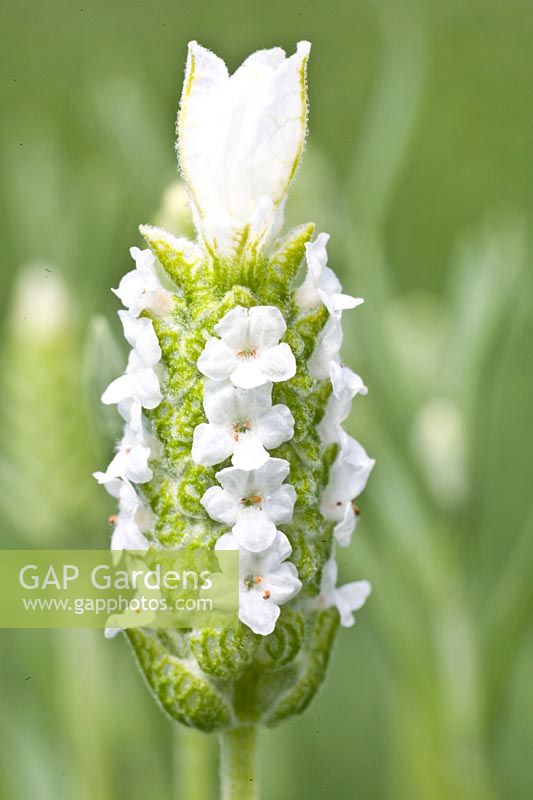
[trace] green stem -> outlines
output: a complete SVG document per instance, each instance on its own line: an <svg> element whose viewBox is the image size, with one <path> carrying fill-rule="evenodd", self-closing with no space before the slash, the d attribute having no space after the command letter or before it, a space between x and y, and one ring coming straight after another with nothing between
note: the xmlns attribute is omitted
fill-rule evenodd
<svg viewBox="0 0 533 800"><path fill-rule="evenodd" d="M174 729L174 797L178 800L210 800L215 797L214 778L214 765L215 755L213 747L214 743L210 735L175 724Z"/></svg>
<svg viewBox="0 0 533 800"><path fill-rule="evenodd" d="M257 731L255 727L249 726L230 730L220 735L220 760L221 800L259 800L259 787L257 757Z"/></svg>

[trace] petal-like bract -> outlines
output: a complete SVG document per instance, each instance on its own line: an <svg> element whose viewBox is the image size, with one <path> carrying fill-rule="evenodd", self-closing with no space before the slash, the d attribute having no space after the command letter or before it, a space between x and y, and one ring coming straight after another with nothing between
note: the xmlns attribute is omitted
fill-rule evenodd
<svg viewBox="0 0 533 800"><path fill-rule="evenodd" d="M265 241L276 221L276 213L281 207L299 162L305 141L307 122L306 68L310 47L309 42L300 42L294 55L288 58L280 48L260 51L248 58L231 77L222 59L194 42L190 42L177 129L177 149L182 173L190 193L196 223L208 249L222 259L234 258L247 248L255 250Z"/></svg>

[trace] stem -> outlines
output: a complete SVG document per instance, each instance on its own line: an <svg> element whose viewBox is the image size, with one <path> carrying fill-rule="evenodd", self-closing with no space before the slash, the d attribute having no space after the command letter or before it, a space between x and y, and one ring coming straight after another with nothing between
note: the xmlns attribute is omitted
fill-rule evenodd
<svg viewBox="0 0 533 800"><path fill-rule="evenodd" d="M174 797L178 800L209 800L215 797L213 764L215 755L213 748L212 736L177 724L173 726L174 730Z"/></svg>
<svg viewBox="0 0 533 800"><path fill-rule="evenodd" d="M220 759L221 800L259 800L259 787L257 757L257 732L255 727L248 726L230 730L221 734L220 741L221 754Z"/></svg>

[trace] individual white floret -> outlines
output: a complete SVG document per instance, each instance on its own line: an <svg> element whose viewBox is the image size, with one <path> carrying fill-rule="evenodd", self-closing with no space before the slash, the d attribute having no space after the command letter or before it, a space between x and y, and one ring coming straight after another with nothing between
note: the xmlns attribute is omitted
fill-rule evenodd
<svg viewBox="0 0 533 800"><path fill-rule="evenodd" d="M128 310L133 317L138 317L141 311L148 309L159 314L170 311L172 307L172 294L163 287L156 270L157 260L150 249L141 250L136 247L131 247L130 253L136 264L136 268L123 276L117 289L111 289Z"/></svg>
<svg viewBox="0 0 533 800"><path fill-rule="evenodd" d="M240 575L239 598L239 619L259 635L267 635L273 632L280 613L280 606L292 599L300 590L302 585L294 564L286 561L291 553L291 546L286 536L278 531L270 546L260 553L250 552L239 548L239 544L234 534L226 534L219 539L215 547L216 550L239 550L239 569Z"/></svg>
<svg viewBox="0 0 533 800"><path fill-rule="evenodd" d="M202 374L215 381L230 380L237 387L245 389L255 388L269 382L286 381L293 377L296 371L296 364L294 356L288 344L279 342L286 330L286 324L278 308L271 306L258 306L247 309L237 305L221 319L214 328L218 336L209 338L203 351L198 360L198 368Z"/></svg>
<svg viewBox="0 0 533 800"><path fill-rule="evenodd" d="M229 382L220 382L208 381L204 389L204 407L208 422L199 424L195 429L192 450L193 460L197 463L207 465L216 465L232 455L232 462L235 467L246 470L258 469L268 460L268 451L278 446L293 437L294 419L288 408L281 404L271 405L272 384L268 384L249 390L238 389Z"/></svg>
<svg viewBox="0 0 533 800"><path fill-rule="evenodd" d="M364 302L362 298L358 298L342 293L342 285L333 270L327 266L328 259L326 246L329 240L329 234L321 233L314 242L308 242L305 246L306 251L307 273L304 281L296 293L296 300L299 306L303 310L316 307L319 303L323 303L330 313L354 308Z"/></svg>
<svg viewBox="0 0 533 800"><path fill-rule="evenodd" d="M210 487L205 493L201 501L207 512L212 519L232 526L232 531L240 546L250 551L259 552L269 547L277 535L276 525L286 523L291 520L296 497L294 486L282 483L289 474L289 463L283 459L269 458L263 466L256 470L246 471L232 467L219 471L216 476L221 485Z"/></svg>
<svg viewBox="0 0 533 800"><path fill-rule="evenodd" d="M323 444L327 445L338 442L338 433L339 427L346 419L350 412L352 399L356 394L366 395L368 391L361 377L348 368L337 362L332 362L330 366L329 375L332 385L332 393L329 399L324 416L318 426L318 430Z"/></svg>
<svg viewBox="0 0 533 800"><path fill-rule="evenodd" d="M349 545L356 525L357 511L353 502L365 488L369 476L375 463L375 459L369 458L365 450L355 439L340 428L338 434L340 445L339 453L330 469L328 483L321 499L321 511L325 518L336 522L334 530L334 535L338 543L343 547Z"/></svg>
<svg viewBox="0 0 533 800"><path fill-rule="evenodd" d="M323 567L320 593L317 599L317 608L322 609L336 607L340 616L341 626L350 627L356 622L353 612L359 610L365 603L371 592L371 584L365 580L349 583L337 588L338 568L334 553Z"/></svg>

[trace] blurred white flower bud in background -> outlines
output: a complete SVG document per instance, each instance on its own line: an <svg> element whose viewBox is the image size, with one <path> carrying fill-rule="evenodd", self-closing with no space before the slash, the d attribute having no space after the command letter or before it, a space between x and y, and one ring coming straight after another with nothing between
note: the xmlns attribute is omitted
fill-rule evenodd
<svg viewBox="0 0 533 800"><path fill-rule="evenodd" d="M14 293L11 313L13 334L28 338L51 339L63 334L65 328L72 324L73 320L72 301L62 280L52 268L42 264L35 264L27 267L21 271Z"/></svg>
<svg viewBox="0 0 533 800"><path fill-rule="evenodd" d="M431 491L438 503L445 507L452 507L460 505L466 497L468 490L468 484L466 458L466 428L464 415L458 404L446 397L436 397L423 404L416 417L411 430L411 447Z"/></svg>

